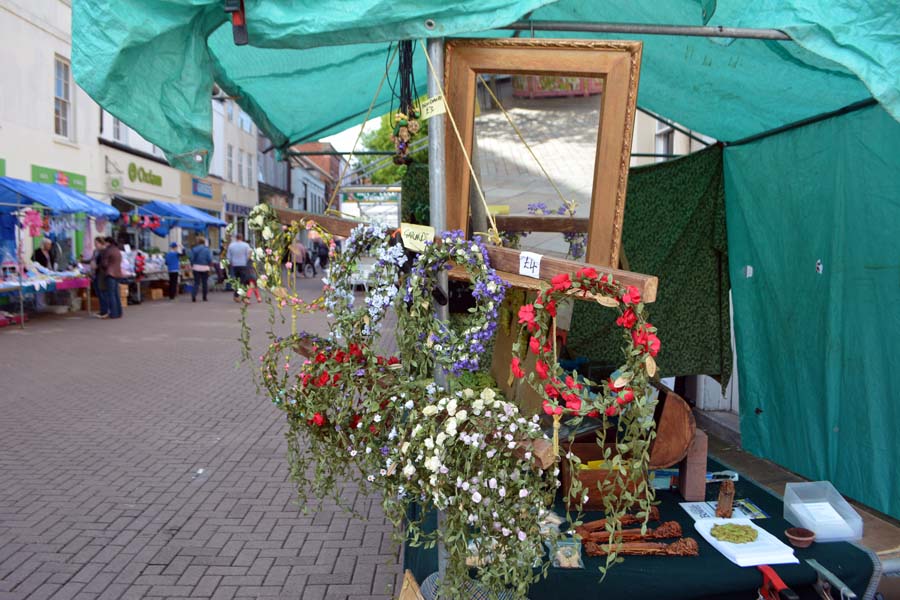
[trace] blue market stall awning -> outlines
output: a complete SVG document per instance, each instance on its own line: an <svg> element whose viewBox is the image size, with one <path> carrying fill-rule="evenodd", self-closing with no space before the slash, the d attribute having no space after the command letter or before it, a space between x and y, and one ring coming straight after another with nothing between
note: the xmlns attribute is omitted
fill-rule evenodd
<svg viewBox="0 0 900 600"><path fill-rule="evenodd" d="M893 0L854 0L827 4L816 0L766 0L758 4L731 0L686 0L662 2L644 0L447 0L438 4L411 0L357 0L314 4L308 0L256 0L245 2L250 45L237 47L221 0L147 0L143 1L77 0L73 2L73 69L77 83L101 105L163 150L172 165L202 176L212 153L210 91L215 83L233 97L277 147L320 138L362 121L385 67L389 41L454 36L511 36L503 27L524 17L550 23L603 23L699 26L714 25L782 29L794 41L779 41L651 35L576 34L580 37L628 38L644 41L639 104L719 140L734 141L875 97L895 118L900 117L900 52L900 15ZM415 81L424 85L427 72L422 51L415 54ZM388 111L391 86L384 86L375 104L375 115ZM538 37L575 37L562 32L537 32Z"/></svg>
<svg viewBox="0 0 900 600"><path fill-rule="evenodd" d="M138 215L156 216L161 217L165 231L157 230L161 235L165 235L170 227L180 227L197 231L204 231L209 227L222 227L227 226L225 222L198 209L185 205L176 204L158 200L154 200L138 208Z"/></svg>
<svg viewBox="0 0 900 600"><path fill-rule="evenodd" d="M8 177L0 177L0 212L8 213L37 204L55 214L91 213L91 207L74 196L58 191L57 186L26 181Z"/></svg>
<svg viewBox="0 0 900 600"><path fill-rule="evenodd" d="M95 199L75 189L52 183L51 187L55 188L58 193L69 197L81 203L86 207L83 212L94 217L110 219L116 219L120 217L120 211L110 205Z"/></svg>

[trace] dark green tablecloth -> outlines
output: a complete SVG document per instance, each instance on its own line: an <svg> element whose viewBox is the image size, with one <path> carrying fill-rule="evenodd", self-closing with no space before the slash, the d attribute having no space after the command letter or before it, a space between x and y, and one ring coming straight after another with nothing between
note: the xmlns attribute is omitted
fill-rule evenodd
<svg viewBox="0 0 900 600"><path fill-rule="evenodd" d="M762 575L756 568L742 568L730 562L697 534L692 520L678 504L682 499L675 491L660 491L657 496L661 503L659 507L661 520L674 520L681 523L684 535L698 540L700 551L699 557L626 557L625 562L612 568L601 585L598 568L603 559L584 556L585 570L550 569L548 578L532 586L528 596L532 600L563 598L576 599L691 599L724 600L755 599ZM816 579L816 572L805 563L806 559L814 558L850 586L862 599L876 569L872 554L850 543L814 543L809 549L794 549L800 564L772 566L782 578L803 599L819 598L811 588ZM783 508L782 500L743 477L736 484L736 499L749 498L771 517L754 522L786 543L784 532L790 525L782 518ZM405 569L410 569L420 583L430 574L437 570L437 551L407 546L404 550ZM717 471L726 467L710 458L708 470ZM708 500L716 500L718 485L709 485ZM586 520L603 517L598 513L588 513ZM431 514L430 525L434 527L435 519Z"/></svg>

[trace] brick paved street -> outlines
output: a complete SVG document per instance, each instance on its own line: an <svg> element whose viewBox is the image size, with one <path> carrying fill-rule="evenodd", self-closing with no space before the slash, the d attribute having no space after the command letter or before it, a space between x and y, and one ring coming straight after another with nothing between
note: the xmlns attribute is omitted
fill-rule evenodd
<svg viewBox="0 0 900 600"><path fill-rule="evenodd" d="M384 522L377 499L356 497L353 506L369 520L360 522L334 506L311 507L307 516L297 507L284 456L283 416L254 390L247 365L238 365L238 309L228 294L216 292L207 303L155 301L127 308L121 321L101 321L80 317L38 317L24 330L0 329L0 583L0 599L229 598L391 598L399 567L389 525ZM258 339L265 325L264 305L250 308ZM356 490L348 486L346 496L352 499ZM305 318L320 324L322 316Z"/></svg>

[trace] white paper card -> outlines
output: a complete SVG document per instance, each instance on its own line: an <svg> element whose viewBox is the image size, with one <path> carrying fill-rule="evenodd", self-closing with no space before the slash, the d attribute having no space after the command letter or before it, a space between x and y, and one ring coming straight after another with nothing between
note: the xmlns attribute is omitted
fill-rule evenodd
<svg viewBox="0 0 900 600"><path fill-rule="evenodd" d="M542 255L530 252L523 252L520 253L519 270L519 274L525 276L537 279L540 279L540 267Z"/></svg>
<svg viewBox="0 0 900 600"><path fill-rule="evenodd" d="M420 108L420 117L422 120L426 120L433 116L443 114L446 110L442 95L437 95L439 96L432 97L421 103Z"/></svg>
<svg viewBox="0 0 900 600"><path fill-rule="evenodd" d="M771 564L799 563L792 549L770 533L753 524L749 519L728 519L710 518L696 521L695 526L698 533L711 545L732 562L742 567ZM714 525L732 523L750 526L757 531L757 541L746 543L734 543L718 540L712 536L711 529Z"/></svg>

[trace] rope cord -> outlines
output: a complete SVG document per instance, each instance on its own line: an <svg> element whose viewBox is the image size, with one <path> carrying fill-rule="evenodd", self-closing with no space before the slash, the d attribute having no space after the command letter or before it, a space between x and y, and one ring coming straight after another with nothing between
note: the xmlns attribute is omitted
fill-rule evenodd
<svg viewBox="0 0 900 600"><path fill-rule="evenodd" d="M569 204L559 188L531 147L507 111L494 93L481 74L479 74L478 78L493 100L500 109L520 140L528 151L531 156L559 197L564 206L568 206Z"/></svg>
<svg viewBox="0 0 900 600"><path fill-rule="evenodd" d="M502 245L495 219L488 205L480 183L475 173L472 162L466 149L456 123L446 99L441 81L437 74L422 40L418 40L421 46L432 76L434 79L447 114L465 159L473 181L490 223L490 228L487 234L489 239L494 245Z"/></svg>
<svg viewBox="0 0 900 600"><path fill-rule="evenodd" d="M381 80L378 85L363 122L361 126L351 149L351 153L343 164L339 178L335 185L325 211L327 213L332 210L332 206L337 195L341 188L343 180L352 160L357 146L362 136L365 125L369 120L372 112L377 102L379 95L384 84L388 77L389 70L392 63L397 54L397 49L395 48L391 54L384 73Z"/></svg>

